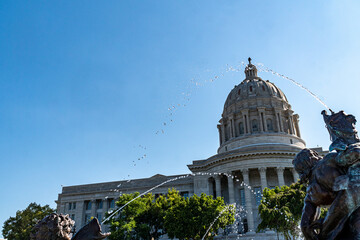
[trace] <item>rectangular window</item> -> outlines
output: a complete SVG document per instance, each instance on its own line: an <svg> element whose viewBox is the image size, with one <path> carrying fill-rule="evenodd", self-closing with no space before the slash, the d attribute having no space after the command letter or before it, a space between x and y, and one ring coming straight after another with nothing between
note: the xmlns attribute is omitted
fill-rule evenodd
<svg viewBox="0 0 360 240"><path fill-rule="evenodd" d="M240 189L240 200L241 206L245 206L246 205L245 196L245 190L244 189Z"/></svg>
<svg viewBox="0 0 360 240"><path fill-rule="evenodd" d="M115 200L113 199L109 199L109 208L115 208Z"/></svg>
<svg viewBox="0 0 360 240"><path fill-rule="evenodd" d="M91 216L89 214L85 214L85 224L89 223L91 219Z"/></svg>
<svg viewBox="0 0 360 240"><path fill-rule="evenodd" d="M73 202L72 206L73 204L73 209L76 209L76 202Z"/></svg>
<svg viewBox="0 0 360 240"><path fill-rule="evenodd" d="M85 209L87 210L91 210L91 204L92 206L91 201L85 201Z"/></svg>
<svg viewBox="0 0 360 240"><path fill-rule="evenodd" d="M102 220L102 214L101 213L97 213L96 216L100 223Z"/></svg>
<svg viewBox="0 0 360 240"><path fill-rule="evenodd" d="M102 200L98 200L96 201L97 205L97 209L102 209L103 207L103 201Z"/></svg>
<svg viewBox="0 0 360 240"><path fill-rule="evenodd" d="M68 210L71 210L72 209L72 205L71 201L68 205Z"/></svg>
<svg viewBox="0 0 360 240"><path fill-rule="evenodd" d="M75 220L75 214L72 214L71 217L72 220Z"/></svg>
<svg viewBox="0 0 360 240"><path fill-rule="evenodd" d="M189 198L189 192L187 191L185 192L181 192L180 195L185 198Z"/></svg>
<svg viewBox="0 0 360 240"><path fill-rule="evenodd" d="M260 205L262 197L261 187L256 187L254 188L255 194L255 201L257 206Z"/></svg>

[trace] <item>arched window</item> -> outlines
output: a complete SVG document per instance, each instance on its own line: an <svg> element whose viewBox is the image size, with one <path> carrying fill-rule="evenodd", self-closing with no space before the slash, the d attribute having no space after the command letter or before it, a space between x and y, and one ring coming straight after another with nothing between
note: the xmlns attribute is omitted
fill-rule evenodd
<svg viewBox="0 0 360 240"><path fill-rule="evenodd" d="M253 119L251 123L252 123L252 131L254 132L258 132L258 123L256 119Z"/></svg>
<svg viewBox="0 0 360 240"><path fill-rule="evenodd" d="M240 135L244 134L244 126L243 122L240 122L239 125L239 131Z"/></svg>
<svg viewBox="0 0 360 240"><path fill-rule="evenodd" d="M268 131L273 131L273 125L272 118L271 120L270 118L266 120L267 128Z"/></svg>

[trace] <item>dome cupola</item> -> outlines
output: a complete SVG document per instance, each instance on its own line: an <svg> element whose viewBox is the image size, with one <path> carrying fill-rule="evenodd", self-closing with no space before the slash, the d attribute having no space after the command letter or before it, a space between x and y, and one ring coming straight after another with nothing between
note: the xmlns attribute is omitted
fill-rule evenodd
<svg viewBox="0 0 360 240"><path fill-rule="evenodd" d="M293 113L285 95L276 85L267 80L265 81L258 77L256 66L251 63L251 58L248 58L249 62L245 68L245 79L231 90L225 102L223 113L218 126L220 137L220 146L218 150L219 153L229 151L253 144L281 143L288 144L294 144L300 147L305 147L305 143L300 137L300 132L298 124L298 115Z"/></svg>

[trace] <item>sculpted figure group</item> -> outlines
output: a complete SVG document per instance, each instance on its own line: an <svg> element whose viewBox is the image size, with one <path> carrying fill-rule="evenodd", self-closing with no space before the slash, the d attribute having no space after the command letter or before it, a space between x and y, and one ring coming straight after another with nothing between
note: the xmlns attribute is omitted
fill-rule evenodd
<svg viewBox="0 0 360 240"><path fill-rule="evenodd" d="M298 153L293 161L294 167L299 174L301 182L307 185L307 194L305 198L301 221L301 228L305 239L310 240L352 240L360 239L360 141L355 126L356 120L354 116L345 114L343 111L337 113L331 112L331 115L327 115L326 111L322 112L326 126L329 132L332 143L329 148L330 153L321 158L318 153L310 149L305 149ZM325 206L329 208L325 218L320 218L320 209Z"/></svg>
<svg viewBox="0 0 360 240"><path fill-rule="evenodd" d="M43 219L35 226L31 235L31 240L99 240L104 239L111 234L109 233L102 233L101 227L97 219L98 218L93 218L89 223L82 228L71 238L70 237L71 231L74 226L74 220L70 219L68 215L58 214L53 213Z"/></svg>

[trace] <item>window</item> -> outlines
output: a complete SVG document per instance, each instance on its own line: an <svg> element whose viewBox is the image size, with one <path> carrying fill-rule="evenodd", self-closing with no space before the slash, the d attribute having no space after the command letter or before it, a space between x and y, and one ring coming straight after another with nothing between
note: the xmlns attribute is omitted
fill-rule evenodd
<svg viewBox="0 0 360 240"><path fill-rule="evenodd" d="M273 131L273 126L272 119L268 118L270 119L267 119L266 124L267 122L267 130L269 131Z"/></svg>
<svg viewBox="0 0 360 240"><path fill-rule="evenodd" d="M258 124L256 119L255 119L253 120L252 121L252 131L254 132L258 132Z"/></svg>
<svg viewBox="0 0 360 240"><path fill-rule="evenodd" d="M72 203L69 203L68 206L68 210L71 210L72 208Z"/></svg>
<svg viewBox="0 0 360 240"><path fill-rule="evenodd" d="M72 206L73 204L73 209L76 209L76 202L73 202Z"/></svg>
<svg viewBox="0 0 360 240"><path fill-rule="evenodd" d="M241 206L245 206L246 205L245 196L245 190L244 189L240 189L240 202Z"/></svg>
<svg viewBox="0 0 360 240"><path fill-rule="evenodd" d="M91 204L92 206L91 201L86 201L85 204L85 209L87 210L91 210L91 206L92 208Z"/></svg>
<svg viewBox="0 0 360 240"><path fill-rule="evenodd" d="M244 126L243 122L240 122L239 125L239 132L240 134L244 134Z"/></svg>
<svg viewBox="0 0 360 240"><path fill-rule="evenodd" d="M71 217L72 220L75 220L75 214L72 214Z"/></svg>
<svg viewBox="0 0 360 240"><path fill-rule="evenodd" d="M185 192L181 192L180 195L185 198L189 198L189 192L187 191Z"/></svg>
<svg viewBox="0 0 360 240"><path fill-rule="evenodd" d="M89 214L85 214L85 224L89 223L91 219L91 216Z"/></svg>
<svg viewBox="0 0 360 240"><path fill-rule="evenodd" d="M97 200L96 203L97 209L102 209L103 207L103 201L101 200Z"/></svg>
<svg viewBox="0 0 360 240"><path fill-rule="evenodd" d="M261 187L256 187L254 188L255 194L255 202L257 206L260 205L261 200L262 198Z"/></svg>
<svg viewBox="0 0 360 240"><path fill-rule="evenodd" d="M101 222L102 218L102 214L101 213L97 213L96 215L97 219Z"/></svg>
<svg viewBox="0 0 360 240"><path fill-rule="evenodd" d="M254 91L253 90L253 87L251 85L250 87L250 92Z"/></svg>
<svg viewBox="0 0 360 240"><path fill-rule="evenodd" d="M109 199L109 208L115 208L115 200L113 199Z"/></svg>

